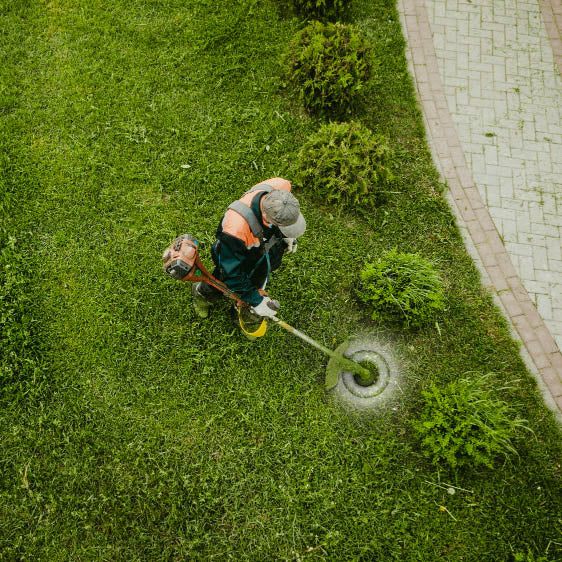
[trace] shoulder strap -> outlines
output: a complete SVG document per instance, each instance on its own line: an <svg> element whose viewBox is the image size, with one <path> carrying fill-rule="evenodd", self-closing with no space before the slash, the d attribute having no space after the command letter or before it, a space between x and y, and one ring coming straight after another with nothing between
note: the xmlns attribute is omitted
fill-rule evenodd
<svg viewBox="0 0 562 562"><path fill-rule="evenodd" d="M253 187L245 193L248 193L256 191L261 191L268 192L268 193L274 190L275 189L271 186L267 184L260 184Z"/></svg>
<svg viewBox="0 0 562 562"><path fill-rule="evenodd" d="M241 202L242 201L237 200L230 204L228 208L229 209L233 210L239 214L245 219L248 224L253 235L261 241L263 240L263 229L254 213L248 206Z"/></svg>

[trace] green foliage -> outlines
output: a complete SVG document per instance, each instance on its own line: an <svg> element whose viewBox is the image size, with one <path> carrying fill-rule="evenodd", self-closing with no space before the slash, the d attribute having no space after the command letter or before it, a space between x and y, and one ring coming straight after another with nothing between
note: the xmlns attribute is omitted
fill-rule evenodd
<svg viewBox="0 0 562 562"><path fill-rule="evenodd" d="M512 407L496 397L498 390L489 383L494 374L480 375L474 373L469 377L453 381L444 388L438 388L434 381L430 385L430 389L422 392L425 405L421 417L412 424L420 437L424 453L436 464L445 463L453 468L468 465L484 465L492 469L494 459L500 455L517 454L512 442L519 428L528 429L525 424L526 420L517 418Z"/></svg>
<svg viewBox="0 0 562 562"><path fill-rule="evenodd" d="M372 74L373 64L370 48L357 31L350 25L339 23L323 23L314 21L298 32L289 45L283 59L288 80L298 92L299 98L308 110L325 114L340 113L349 108Z"/></svg>
<svg viewBox="0 0 562 562"><path fill-rule="evenodd" d="M311 19L326 20L333 21L345 15L349 9L352 0L291 0L298 13Z"/></svg>
<svg viewBox="0 0 562 562"><path fill-rule="evenodd" d="M294 178L295 185L302 187L317 200L334 204L338 209L349 208L372 208L381 203L385 197L384 188L393 178L391 170L392 154L384 137L374 134L359 122L352 122L346 123L330 123L323 126L316 132L310 135L298 154Z"/></svg>
<svg viewBox="0 0 562 562"><path fill-rule="evenodd" d="M444 309L443 285L433 263L418 254L401 253L394 249L383 254L373 263L366 263L360 274L360 286L356 291L362 301L373 306L371 318L380 323L389 323L407 328L420 326L433 318L436 313Z"/></svg>

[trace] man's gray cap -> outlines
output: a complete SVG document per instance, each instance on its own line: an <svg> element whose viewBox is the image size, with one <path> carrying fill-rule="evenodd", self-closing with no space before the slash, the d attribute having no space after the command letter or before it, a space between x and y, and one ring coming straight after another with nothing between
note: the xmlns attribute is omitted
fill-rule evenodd
<svg viewBox="0 0 562 562"><path fill-rule="evenodd" d="M272 222L277 225L285 237L290 238L297 238L303 234L306 228L306 222L300 210L300 206L298 201L289 191L276 189L265 196L262 201L262 208Z"/></svg>

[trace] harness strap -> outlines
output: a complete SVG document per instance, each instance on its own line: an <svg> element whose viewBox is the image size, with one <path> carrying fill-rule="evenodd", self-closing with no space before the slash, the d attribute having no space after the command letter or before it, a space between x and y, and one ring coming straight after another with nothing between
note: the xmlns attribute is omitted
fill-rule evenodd
<svg viewBox="0 0 562 562"><path fill-rule="evenodd" d="M267 263L267 271L266 284L269 280L271 271L269 252L273 246L281 241L274 234L268 241L264 242L264 235L263 228L252 209L238 200L230 204L228 208L240 214L247 222L253 235L259 240L262 247L263 253L248 277L252 277L265 256ZM247 193L258 191L272 192L274 188L266 184L260 184L250 189ZM219 267L220 265L220 256L219 258Z"/></svg>
<svg viewBox="0 0 562 562"><path fill-rule="evenodd" d="M275 189L271 186L267 184L260 184L253 187L245 193L245 194L256 191L263 191L269 193Z"/></svg>
<svg viewBox="0 0 562 562"><path fill-rule="evenodd" d="M248 206L241 202L242 201L237 200L230 204L228 208L229 209L233 210L239 214L245 219L248 224L253 235L261 241L263 241L263 229L253 211Z"/></svg>
<svg viewBox="0 0 562 562"><path fill-rule="evenodd" d="M248 224L253 235L261 241L259 242L263 242L263 228L252 209L237 199L227 208L233 210L242 216ZM267 184L260 184L250 189L246 194L251 192L260 191L269 193L275 189ZM266 253L280 240L274 236L269 241L265 243L264 250Z"/></svg>

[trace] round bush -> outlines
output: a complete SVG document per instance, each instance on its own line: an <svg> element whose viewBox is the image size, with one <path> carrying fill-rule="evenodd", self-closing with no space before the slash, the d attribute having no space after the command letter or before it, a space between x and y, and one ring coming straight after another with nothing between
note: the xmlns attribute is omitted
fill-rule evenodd
<svg viewBox="0 0 562 562"><path fill-rule="evenodd" d="M298 13L312 19L325 20L329 20L333 21L345 15L349 8L351 1L349 0L293 0L293 4Z"/></svg>
<svg viewBox="0 0 562 562"><path fill-rule="evenodd" d="M494 459L499 455L507 457L509 453L516 453L512 441L519 428L529 429L525 424L526 420L518 419L510 406L496 397L497 391L489 385L492 374L482 376L477 373L471 373L471 377L453 381L443 388L438 388L433 382L428 390L422 392L424 399L424 409L420 418L412 423L421 440L423 450L425 455L431 458L434 464L446 463L453 468L465 465L484 465L492 468Z"/></svg>
<svg viewBox="0 0 562 562"><path fill-rule="evenodd" d="M309 137L299 152L294 172L294 183L307 191L316 199L334 204L338 209L349 208L373 208L385 200L385 187L392 180L391 165L393 156L384 137L374 134L359 122L331 123L323 126Z"/></svg>
<svg viewBox="0 0 562 562"><path fill-rule="evenodd" d="M339 23L324 23L313 21L298 33L290 43L284 59L288 81L297 89L299 97L308 110L323 113L337 113L350 106L357 94L364 86L371 74L372 66L369 48L352 26Z"/></svg>
<svg viewBox="0 0 562 562"><path fill-rule="evenodd" d="M366 303L372 305L372 318L377 322L394 324L404 328L418 327L434 318L435 314L444 309L443 287L439 276L431 262L417 254L401 253L394 249L380 256L376 262L366 264L360 273L360 287L357 291L358 296Z"/></svg>

